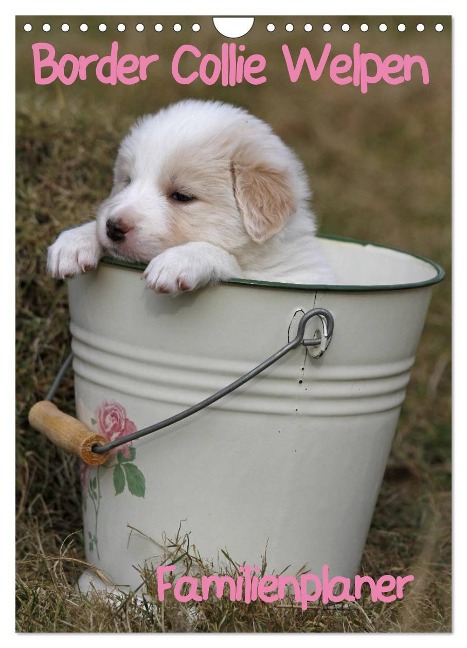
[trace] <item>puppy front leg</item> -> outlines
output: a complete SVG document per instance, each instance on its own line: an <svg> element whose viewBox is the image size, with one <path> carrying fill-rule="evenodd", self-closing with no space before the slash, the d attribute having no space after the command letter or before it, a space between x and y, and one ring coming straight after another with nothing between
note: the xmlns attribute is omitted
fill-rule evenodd
<svg viewBox="0 0 467 648"><path fill-rule="evenodd" d="M48 271L54 278L62 278L71 277L77 274L83 273L96 266L103 255L103 250L98 241L97 234L97 223L94 221L78 227L62 232L54 243L48 249L48 254L47 265Z"/></svg>
<svg viewBox="0 0 467 648"><path fill-rule="evenodd" d="M176 295L182 292L192 291L205 285L241 276L241 270L234 256L221 248L206 242L190 242L166 250L154 258L149 264L144 273L147 286L158 292Z"/></svg>

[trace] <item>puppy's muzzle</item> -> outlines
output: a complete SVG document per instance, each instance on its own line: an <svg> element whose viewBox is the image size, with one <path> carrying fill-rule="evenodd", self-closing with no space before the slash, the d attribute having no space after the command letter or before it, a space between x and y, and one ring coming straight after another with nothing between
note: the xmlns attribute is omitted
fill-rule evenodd
<svg viewBox="0 0 467 648"><path fill-rule="evenodd" d="M130 231L131 227L118 218L114 219L110 218L106 221L106 232L107 236L111 241L115 242L119 242L124 240L126 234Z"/></svg>

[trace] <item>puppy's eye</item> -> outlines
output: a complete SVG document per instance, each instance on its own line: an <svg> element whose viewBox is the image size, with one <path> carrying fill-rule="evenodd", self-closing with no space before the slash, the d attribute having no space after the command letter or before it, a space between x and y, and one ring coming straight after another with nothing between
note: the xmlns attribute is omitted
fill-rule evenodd
<svg viewBox="0 0 467 648"><path fill-rule="evenodd" d="M195 200L195 198L193 195L180 192L175 192L170 195L171 199L176 201L183 202L189 202Z"/></svg>

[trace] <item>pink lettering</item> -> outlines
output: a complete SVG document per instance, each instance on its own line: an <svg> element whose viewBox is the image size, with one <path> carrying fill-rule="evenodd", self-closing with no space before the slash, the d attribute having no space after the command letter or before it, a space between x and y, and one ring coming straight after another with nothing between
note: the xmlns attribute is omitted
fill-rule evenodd
<svg viewBox="0 0 467 648"><path fill-rule="evenodd" d="M118 42L114 41L111 46L111 51L110 55L102 57L97 64L96 69L96 76L99 81L105 84L116 85L117 81L117 71L118 49ZM108 74L105 76L105 66L108 66Z"/></svg>
<svg viewBox="0 0 467 648"><path fill-rule="evenodd" d="M371 53L361 54L360 57L361 70L360 75L360 88L362 93L366 94L368 89L368 84L374 84L380 81L383 73L382 66L382 60L378 55ZM372 75L368 73L368 62L371 61L375 64L375 73Z"/></svg>
<svg viewBox="0 0 467 648"><path fill-rule="evenodd" d="M170 582L164 582L164 575L167 573L173 573L176 569L176 565L170 565L166 566L161 566L157 568L157 594L159 601L164 601L165 591L171 589L172 585Z"/></svg>
<svg viewBox="0 0 467 648"><path fill-rule="evenodd" d="M374 580L369 576L358 576L358 574L355 578L354 587L354 593L357 600L362 597L362 586L365 584L369 585L371 593L371 597L373 602L377 602L377 593L378 591Z"/></svg>
<svg viewBox="0 0 467 648"><path fill-rule="evenodd" d="M394 54L387 57L384 61L383 77L384 81L391 85L396 85L404 82L404 76L402 75L393 78L389 75L402 71L404 67L404 59L399 55Z"/></svg>
<svg viewBox="0 0 467 648"><path fill-rule="evenodd" d="M345 600L350 601L354 601L355 599L350 593L351 583L350 579L345 577L337 576L329 580L329 567L324 564L322 571L322 600L324 604L330 602L334 603L341 602Z"/></svg>
<svg viewBox="0 0 467 648"><path fill-rule="evenodd" d="M396 585L396 592L397 598L402 599L404 595L403 592L404 586L409 582L410 582L414 581L414 577L413 575L409 575L405 577L398 576L396 580L397 580Z"/></svg>
<svg viewBox="0 0 467 648"><path fill-rule="evenodd" d="M147 69L150 64L159 60L159 55L156 54L148 56L139 56L140 66L140 78L143 82L147 80Z"/></svg>
<svg viewBox="0 0 467 648"><path fill-rule="evenodd" d="M234 86L244 80L253 85L259 85L267 81L266 76L260 74L265 68L266 60L263 56L256 54L246 57L236 52L245 52L245 46L241 44L237 47L236 43L222 43L220 57L212 53L202 55L198 49L191 45L184 45L177 49L172 60L172 75L177 82L183 84L190 84L198 78L207 85L212 85L219 82L224 86ZM182 57L185 53L191 54L200 60L198 69L183 77L179 69Z"/></svg>
<svg viewBox="0 0 467 648"><path fill-rule="evenodd" d="M407 82L411 80L411 74L412 66L416 63L420 65L422 77L422 81L425 85L429 84L429 72L427 64L424 58L417 55L413 56L409 55L404 55L404 78Z"/></svg>
<svg viewBox="0 0 467 648"><path fill-rule="evenodd" d="M245 62L244 73L244 77L247 82L252 85L262 85L267 79L265 75L254 77L259 74L266 68L266 60L264 56L257 54L255 54L248 57ZM237 82L241 83L241 75L237 70Z"/></svg>
<svg viewBox="0 0 467 648"><path fill-rule="evenodd" d="M69 54L65 54L60 60L60 78L63 84L70 85L74 83L78 76L79 70L79 60L73 55ZM71 70L69 76L66 75L66 67L67 63L71 63Z"/></svg>
<svg viewBox="0 0 467 648"><path fill-rule="evenodd" d="M302 610L306 610L308 602L312 602L316 601L320 598L322 590L322 586L319 577L315 574L302 574L300 578L301 600L301 606ZM314 592L308 595L308 584L311 582L314 586Z"/></svg>
<svg viewBox="0 0 467 648"><path fill-rule="evenodd" d="M318 63L316 66L310 51L306 48L302 47L295 64L293 60L288 46L284 44L282 49L287 70L291 82L296 83L301 75L305 64L308 69L309 78L313 81L317 81L322 77L325 67L329 62L329 75L331 80L338 85L346 85L352 83L365 95L368 91L368 87L383 81L391 85L395 85L412 80L412 69L415 64L420 67L423 84L429 84L429 72L427 63L422 56L400 55L394 54L387 56L384 60L378 55L374 53L362 53L359 42L354 44L352 55L339 54L330 59L331 44L327 43L323 49Z"/></svg>
<svg viewBox="0 0 467 648"><path fill-rule="evenodd" d="M208 54L203 57L200 64L199 73L200 79L207 85L213 85L218 79L221 72L221 63L218 57L212 54ZM213 63L213 70L210 76L207 71L207 67L209 63Z"/></svg>
<svg viewBox="0 0 467 648"><path fill-rule="evenodd" d="M203 600L202 596L198 595L197 592L198 581L196 578L188 576L183 576L177 580L174 589L174 595L177 601L182 602L196 601L198 602ZM189 585L187 594L182 594L182 590L185 585Z"/></svg>
<svg viewBox="0 0 467 648"><path fill-rule="evenodd" d="M236 600L235 586L235 582L233 578L229 576L221 576L213 575L211 576L202 576L202 600L207 600L209 593L210 586L214 583L216 590L216 597L219 598L223 595L225 585L229 585L229 597L232 602Z"/></svg>
<svg viewBox="0 0 467 648"><path fill-rule="evenodd" d="M175 571L175 565L157 567L157 595L160 601L164 601L165 591L172 588L175 599L183 603L206 600L213 593L218 599L225 595L232 601L249 603L258 599L264 602L274 602L286 598L286 589L292 587L295 602L300 603L303 610L307 609L308 603L321 599L323 604L347 601L353 602L362 598L362 589L365 585L369 586L373 602L381 601L387 603L393 602L398 598L402 598L404 585L414 580L414 576L398 577L383 575L376 581L370 576L354 576L354 594L351 593L352 582L350 578L339 576L329 577L329 565L323 565L321 574L306 573L299 576L269 575L257 576L258 568L245 565L239 568L240 575L234 580L231 576L214 574L197 577L185 575L173 582L164 582L164 575Z"/></svg>
<svg viewBox="0 0 467 648"><path fill-rule="evenodd" d="M193 54L197 58L201 58L201 53L198 48L190 45L184 45L177 49L172 61L172 75L177 83L182 84L190 84L199 76L198 72L194 72L186 77L182 77L178 69L180 62L182 55L187 52Z"/></svg>
<svg viewBox="0 0 467 648"><path fill-rule="evenodd" d="M55 60L55 48L51 45L47 43L37 43L32 45L34 66L35 83L39 85L46 85L52 83L57 78L58 72L58 66ZM51 73L47 76L42 76L42 68L47 67L51 68ZM45 58L41 58L41 50L45 50L47 54Z"/></svg>
<svg viewBox="0 0 467 648"><path fill-rule="evenodd" d="M330 65L330 74L331 80L337 84L342 85L348 84L352 82L352 76L348 75L344 77L338 76L350 71L352 66L352 60L350 56L346 55L338 55L332 59Z"/></svg>
<svg viewBox="0 0 467 648"><path fill-rule="evenodd" d="M276 576L267 576L261 579L258 586L258 598L264 602L273 602L278 601L279 597L277 593L272 593L277 591L278 584L278 580Z"/></svg>
<svg viewBox="0 0 467 648"><path fill-rule="evenodd" d="M292 586L294 593L294 597L297 602L300 602L301 598L300 586L296 577L291 576L279 575L278 578L278 591L279 599L281 600L285 598L287 586L288 587Z"/></svg>
<svg viewBox="0 0 467 648"><path fill-rule="evenodd" d="M132 74L139 69L139 60L137 56L130 54L121 57L117 64L117 76L122 83L126 85L132 85L139 82L140 80L139 76L135 76L127 78L126 79L126 75Z"/></svg>
<svg viewBox="0 0 467 648"><path fill-rule="evenodd" d="M396 594L386 595L386 593L393 591L396 586L396 579L391 575L385 575L380 577L376 583L377 592L377 596L379 601L387 602L391 602L395 601L397 597Z"/></svg>
<svg viewBox="0 0 467 648"><path fill-rule="evenodd" d="M235 43L231 43L228 47L228 52L227 49L227 44L222 45L222 60L226 59L225 58L226 53L228 57L229 82L230 86L236 86L236 78L237 66L235 65L236 61L236 47ZM242 68L244 60L244 56L239 56L237 61L237 65L240 64L240 72ZM241 45L239 49L243 47L243 51L245 48ZM240 79L243 77L240 75Z"/></svg>
<svg viewBox="0 0 467 648"><path fill-rule="evenodd" d="M297 82L300 76L304 63L307 65L311 80L316 81L320 79L330 54L331 50L331 44L327 43L324 48L317 67L315 68L311 54L307 48L301 48L295 67L288 46L284 44L282 48L290 80L294 83Z"/></svg>
<svg viewBox="0 0 467 648"><path fill-rule="evenodd" d="M66 85L72 85L78 78L82 81L87 79L90 65L96 62L95 74L98 81L105 84L115 85L119 82L127 85L131 85L147 79L147 69L151 62L155 62L159 59L159 55L144 56L138 57L132 54L128 54L118 57L118 42L114 41L111 46L110 54L102 57L95 54L87 56L82 55L78 57L72 54L64 54L57 62L55 48L47 43L36 43L32 45L35 81L39 85L47 85L57 80ZM46 74L47 69L51 70L50 74Z"/></svg>
<svg viewBox="0 0 467 648"><path fill-rule="evenodd" d="M87 74L87 66L91 63L95 62L99 60L99 55L91 55L89 56L79 56L79 76L80 80L86 80Z"/></svg>
<svg viewBox="0 0 467 648"><path fill-rule="evenodd" d="M423 84L429 84L429 70L426 60L421 56L392 54L383 59L378 54L361 52L360 43L354 43L352 55L340 54L331 57L332 44L326 42L318 59L305 47L301 48L295 61L287 44L281 45L289 80L296 84L303 72L312 81L320 81L327 66L331 81L339 85L354 84L365 95L369 87L382 81L390 85L397 85L412 80L413 68L418 66ZM57 59L55 47L48 43L40 42L32 45L35 83L39 85L48 85L57 80L66 85L72 85L76 80L85 81L95 65L94 73L99 82L114 86L118 83L133 85L148 79L148 67L159 60L159 55L139 56L132 54L119 55L119 44L115 40L111 45L109 54L100 57L96 54L76 56L68 52ZM266 58L260 54L244 55L245 45L232 43L222 43L219 56L213 53L202 54L198 48L189 44L183 45L176 50L172 60L172 76L178 84L188 85L199 79L208 86L218 83L232 87L244 81L252 85L260 85L268 80L263 73L266 67ZM189 73L181 72L180 67L194 63L196 67Z"/></svg>

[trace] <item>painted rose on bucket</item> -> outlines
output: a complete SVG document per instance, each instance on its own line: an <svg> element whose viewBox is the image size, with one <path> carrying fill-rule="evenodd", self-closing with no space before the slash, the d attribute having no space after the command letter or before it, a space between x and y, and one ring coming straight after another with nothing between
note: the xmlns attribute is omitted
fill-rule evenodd
<svg viewBox="0 0 467 648"><path fill-rule="evenodd" d="M83 504L85 508L91 503L94 513L94 529L88 529L88 547L91 552L96 551L99 558L98 517L102 495L102 489L108 482L109 476L116 496L120 495L126 491L133 496L144 498L146 489L145 476L135 463L136 455L136 449L128 443L117 447L110 452L111 456L105 464L94 467L82 464L80 474L84 497ZM86 410L91 418L91 425L110 442L124 437L138 430L136 424L128 418L125 407L116 401L104 401L95 409L94 418L81 402L81 411Z"/></svg>
<svg viewBox="0 0 467 648"><path fill-rule="evenodd" d="M145 497L145 479L143 474L135 464L136 454L136 449L130 443L119 446L110 452L116 457L116 463L111 461L104 464L104 468L112 470L115 495L119 495L127 488L132 496ZM114 401L103 401L95 411L97 430L109 441L120 439L138 430L135 423L127 417L126 410L122 405Z"/></svg>
<svg viewBox="0 0 467 648"><path fill-rule="evenodd" d="M120 404L114 401L104 401L97 409L95 413L97 421L98 431L109 441L113 441L120 438L137 431L135 423L128 418L124 407ZM122 452L126 458L130 456L130 447L126 444L122 446L119 446L118 451ZM117 449L115 449L111 452L115 453Z"/></svg>

